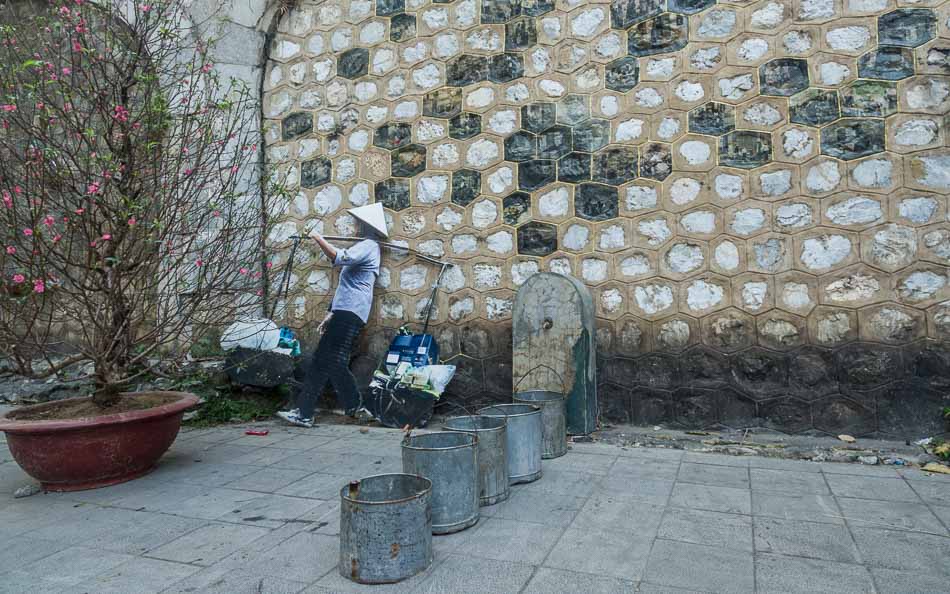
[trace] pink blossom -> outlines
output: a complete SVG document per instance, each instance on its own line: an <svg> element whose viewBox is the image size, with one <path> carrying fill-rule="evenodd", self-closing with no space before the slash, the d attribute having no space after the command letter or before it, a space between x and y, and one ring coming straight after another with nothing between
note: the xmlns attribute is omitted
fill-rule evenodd
<svg viewBox="0 0 950 594"><path fill-rule="evenodd" d="M43 293L45 290L45 283L43 279L35 279L33 282L33 288L34 292L39 293Z"/></svg>
<svg viewBox="0 0 950 594"><path fill-rule="evenodd" d="M82 47L82 46L78 40L74 41L73 40L72 47L73 51L77 52L81 52L83 48Z"/></svg>
<svg viewBox="0 0 950 594"><path fill-rule="evenodd" d="M89 243L89 245L90 247L95 248L97 246L97 242L95 241L93 241Z"/></svg>
<svg viewBox="0 0 950 594"><path fill-rule="evenodd" d="M185 176L189 176L193 173L193 169L189 168L186 168L183 173L184 173Z"/></svg>
<svg viewBox="0 0 950 594"><path fill-rule="evenodd" d="M195 263L198 267L202 266L204 262L203 261L201 258L198 258Z"/></svg>
<svg viewBox="0 0 950 594"><path fill-rule="evenodd" d="M269 269L273 268L273 262L267 262L265 265L266 268Z"/></svg>
<svg viewBox="0 0 950 594"><path fill-rule="evenodd" d="M129 226L135 226L137 223L137 219L133 216L134 217L130 217L127 222Z"/></svg>
<svg viewBox="0 0 950 594"><path fill-rule="evenodd" d="M206 63L201 69L203 73L207 73L211 71L214 65L210 63Z"/></svg>
<svg viewBox="0 0 950 594"><path fill-rule="evenodd" d="M215 210L211 212L214 217L219 217L221 213L220 212L219 210Z"/></svg>
<svg viewBox="0 0 950 594"><path fill-rule="evenodd" d="M151 9L151 6L147 4L142 4L141 6L140 4L140 9L144 12L148 13Z"/></svg>
<svg viewBox="0 0 950 594"><path fill-rule="evenodd" d="M244 267L240 268L239 273L243 275L247 275L249 271L247 268L242 268Z"/></svg>
<svg viewBox="0 0 950 594"><path fill-rule="evenodd" d="M7 254L12 255L16 253L16 248L13 246L7 246L6 248L6 252Z"/></svg>
<svg viewBox="0 0 950 594"><path fill-rule="evenodd" d="M82 215L85 211L85 209L81 208L80 209L76 209L74 212L78 215Z"/></svg>
<svg viewBox="0 0 950 594"><path fill-rule="evenodd" d="M129 113L125 107L117 104L114 108L113 119L122 122L128 121Z"/></svg>
<svg viewBox="0 0 950 594"><path fill-rule="evenodd" d="M102 240L105 241L111 240L112 237L111 234L103 234L101 237Z"/></svg>
<svg viewBox="0 0 950 594"><path fill-rule="evenodd" d="M2 104L4 105L0 105L0 111L9 112L13 112L17 110L17 106L12 104Z"/></svg>
<svg viewBox="0 0 950 594"><path fill-rule="evenodd" d="M52 215L48 215L44 218L43 222L46 226L51 227L55 224L55 219Z"/></svg>
<svg viewBox="0 0 950 594"><path fill-rule="evenodd" d="M44 109L45 107L45 103L41 102L39 102L36 104L36 108L40 110Z"/></svg>
<svg viewBox="0 0 950 594"><path fill-rule="evenodd" d="M53 238L51 242L56 243L60 241L62 237L60 234L56 234Z"/></svg>
<svg viewBox="0 0 950 594"><path fill-rule="evenodd" d="M64 16L67 16L71 14L71 12L69 8L65 6L64 6L60 8L60 14Z"/></svg>
<svg viewBox="0 0 950 594"><path fill-rule="evenodd" d="M101 187L99 183L97 182L93 182L88 185L87 190L87 194L95 194L99 192Z"/></svg>
<svg viewBox="0 0 950 594"><path fill-rule="evenodd" d="M2 199L4 203L7 208L12 208L12 197L9 191L4 190L2 193Z"/></svg>
<svg viewBox="0 0 950 594"><path fill-rule="evenodd" d="M33 234L33 230L30 228L24 228L23 230L23 234L26 236L32 236Z"/></svg>
<svg viewBox="0 0 950 594"><path fill-rule="evenodd" d="M67 67L63 67L61 71L64 76L68 76L72 73L71 68Z"/></svg>
<svg viewBox="0 0 950 594"><path fill-rule="evenodd" d="M13 275L12 279L15 284L20 284L24 282L25 280L25 276L21 274L16 274L14 275Z"/></svg>

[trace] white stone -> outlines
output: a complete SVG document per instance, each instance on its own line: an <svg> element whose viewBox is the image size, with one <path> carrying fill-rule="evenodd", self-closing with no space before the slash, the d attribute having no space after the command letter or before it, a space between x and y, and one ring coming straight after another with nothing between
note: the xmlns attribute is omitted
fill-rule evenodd
<svg viewBox="0 0 950 594"><path fill-rule="evenodd" d="M270 110L268 111L268 115L275 118L287 112L291 107L293 102L289 93L285 92L281 92L272 95L270 99Z"/></svg>
<svg viewBox="0 0 950 594"><path fill-rule="evenodd" d="M355 206L361 206L367 204L369 201L369 185L365 182L359 182L352 187L349 194L349 202Z"/></svg>
<svg viewBox="0 0 950 594"><path fill-rule="evenodd" d="M274 225L268 236L268 242L272 244L280 244L289 240L291 236L296 235L298 231L295 222L282 222Z"/></svg>
<svg viewBox="0 0 950 594"><path fill-rule="evenodd" d="M664 243L673 235L665 218L640 221L638 224L638 230L640 234L647 238L647 243L652 246L658 246Z"/></svg>
<svg viewBox="0 0 950 594"><path fill-rule="evenodd" d="M493 264L479 263L472 267L475 288L482 289L499 287L501 283L502 271L501 267Z"/></svg>
<svg viewBox="0 0 950 594"><path fill-rule="evenodd" d="M475 0L464 0L457 3L455 11L456 21L456 25L461 28L469 27L477 23L477 6Z"/></svg>
<svg viewBox="0 0 950 594"><path fill-rule="evenodd" d="M811 304L811 300L808 286L805 284L789 282L784 285L781 296L781 300L787 307L798 310L808 308Z"/></svg>
<svg viewBox="0 0 950 594"><path fill-rule="evenodd" d="M536 47L529 55L530 61L529 66L531 66L534 74L540 74L548 71L551 65L551 57L547 49L540 47Z"/></svg>
<svg viewBox="0 0 950 594"><path fill-rule="evenodd" d="M517 128L517 116L515 111L509 109L495 112L488 120L488 127L491 131L501 135L506 135L514 132Z"/></svg>
<svg viewBox="0 0 950 594"><path fill-rule="evenodd" d="M564 86L559 82L555 80L543 79L538 84L539 89L546 95L549 97L559 97L565 94L566 90Z"/></svg>
<svg viewBox="0 0 950 594"><path fill-rule="evenodd" d="M612 59L618 57L627 51L619 35L613 31L600 37L594 45L594 51L599 58L606 59Z"/></svg>
<svg viewBox="0 0 950 594"><path fill-rule="evenodd" d="M673 203L679 206L687 204L697 198L702 188L702 183L692 178L684 177L676 180L670 187L670 197Z"/></svg>
<svg viewBox="0 0 950 594"><path fill-rule="evenodd" d="M704 257L701 248L696 245L685 243L677 243L672 246L666 255L666 262L671 271L682 274L687 274L701 268L704 262Z"/></svg>
<svg viewBox="0 0 950 594"><path fill-rule="evenodd" d="M690 333L690 328L688 323L682 320L672 320L661 325L657 337L658 341L668 348L683 348L689 343Z"/></svg>
<svg viewBox="0 0 950 594"><path fill-rule="evenodd" d="M775 197L780 196L790 191L792 187L791 180L791 170L778 170L771 172L767 172L760 175L760 182L763 193L769 196Z"/></svg>
<svg viewBox="0 0 950 594"><path fill-rule="evenodd" d="M479 169L486 167L496 160L499 156L499 149L497 144L485 138L480 138L470 145L466 154L466 163L470 166Z"/></svg>
<svg viewBox="0 0 950 594"><path fill-rule="evenodd" d="M823 161L809 169L806 178L806 185L808 189L817 192L829 192L837 188L841 180L841 176L838 165L835 161Z"/></svg>
<svg viewBox="0 0 950 594"><path fill-rule="evenodd" d="M607 18L606 12L602 7L599 6L581 11L571 19L571 31L572 35L584 38L588 38L594 35Z"/></svg>
<svg viewBox="0 0 950 594"><path fill-rule="evenodd" d="M641 254L637 254L623 259L620 264L620 270L623 275L633 277L645 275L650 273L652 269L649 259L645 256Z"/></svg>
<svg viewBox="0 0 950 594"><path fill-rule="evenodd" d="M615 288L609 288L601 293L601 301L604 311L608 313L613 313L618 311L622 308L623 302L623 297L621 292Z"/></svg>
<svg viewBox="0 0 950 594"><path fill-rule="evenodd" d="M690 64L695 70L706 71L714 69L721 61L721 51L719 47L713 46L698 49L690 55Z"/></svg>
<svg viewBox="0 0 950 594"><path fill-rule="evenodd" d="M436 37L433 44L433 55L437 58L444 59L457 55L461 50L459 40L456 34L452 33L445 33Z"/></svg>
<svg viewBox="0 0 950 594"><path fill-rule="evenodd" d="M703 141L693 140L689 140L680 145L679 151L689 165L701 165L709 161L711 154L711 149L709 145Z"/></svg>
<svg viewBox="0 0 950 594"><path fill-rule="evenodd" d="M683 216L680 221L681 225L689 232L701 234L711 234L715 232L716 228L716 222L715 213L708 211L695 211Z"/></svg>
<svg viewBox="0 0 950 594"><path fill-rule="evenodd" d="M600 249L607 250L622 248L626 245L625 231L623 227L619 225L611 225L602 229L600 233L599 244Z"/></svg>
<svg viewBox="0 0 950 594"><path fill-rule="evenodd" d="M744 110L742 116L744 120L752 124L763 126L772 126L782 120L782 115L772 104L765 102L760 102L750 106Z"/></svg>
<svg viewBox="0 0 950 594"><path fill-rule="evenodd" d="M553 41L559 40L562 34L561 21L558 17L546 17L541 20L541 29L546 37Z"/></svg>
<svg viewBox="0 0 950 594"><path fill-rule="evenodd" d="M765 56L769 49L768 43L765 39L759 38L750 38L743 41L737 51L737 56L740 60L748 62L754 62Z"/></svg>
<svg viewBox="0 0 950 594"><path fill-rule="evenodd" d="M710 309L721 303L724 295L724 288L718 285L704 280L694 280L687 288L687 305L691 311L702 311Z"/></svg>
<svg viewBox="0 0 950 594"><path fill-rule="evenodd" d="M316 125L318 131L323 132L330 132L336 129L336 121L332 113L323 112L319 114L318 113Z"/></svg>
<svg viewBox="0 0 950 594"><path fill-rule="evenodd" d="M445 167L459 162L460 157L457 146L451 143L443 143L433 148L432 157L433 164L440 167Z"/></svg>
<svg viewBox="0 0 950 594"><path fill-rule="evenodd" d="M538 204L539 213L545 217L560 217L567 214L569 205L569 193L567 189L563 187L558 187L541 195Z"/></svg>
<svg viewBox="0 0 950 594"><path fill-rule="evenodd" d="M488 296L486 299L486 314L488 319L491 320L501 319L510 316L513 305L513 300L511 299Z"/></svg>
<svg viewBox="0 0 950 594"><path fill-rule="evenodd" d="M326 98L328 106L335 107L341 107L345 105L349 102L349 97L348 88L346 84L338 80L334 80L326 87Z"/></svg>
<svg viewBox="0 0 950 594"><path fill-rule="evenodd" d="M898 340L902 340L913 334L917 326L916 320L911 316L899 310L891 308L883 308L874 314L869 321L872 328L883 338L894 341Z"/></svg>
<svg viewBox="0 0 950 594"><path fill-rule="evenodd" d="M499 33L487 28L473 31L466 39L466 44L470 49L488 52L496 52L502 50L502 41Z"/></svg>
<svg viewBox="0 0 950 594"><path fill-rule="evenodd" d="M870 13L882 11L886 9L888 5L888 0L847 0L849 11L853 12Z"/></svg>
<svg viewBox="0 0 950 594"><path fill-rule="evenodd" d="M857 273L832 282L825 287L825 293L828 299L833 302L852 302L872 299L877 292L880 291L880 284L873 276Z"/></svg>
<svg viewBox="0 0 950 594"><path fill-rule="evenodd" d="M618 114L620 110L620 104L618 98L613 95L606 95L600 98L600 112L607 117L612 117Z"/></svg>
<svg viewBox="0 0 950 594"><path fill-rule="evenodd" d="M337 186L331 184L324 187L318 191L314 198L313 209L318 215L326 215L335 211L339 208L343 198L341 189Z"/></svg>
<svg viewBox="0 0 950 594"><path fill-rule="evenodd" d="M839 343L845 340L851 331L850 321L850 317L846 314L842 312L836 312L819 319L817 326L817 338L820 343L829 344Z"/></svg>
<svg viewBox="0 0 950 594"><path fill-rule="evenodd" d="M462 214L450 208L444 208L439 214L436 219L436 223L445 231L450 231L460 224L462 220Z"/></svg>
<svg viewBox="0 0 950 594"><path fill-rule="evenodd" d="M571 275L572 273L570 261L566 258L555 258L549 261L549 270L552 272L565 275Z"/></svg>
<svg viewBox="0 0 950 594"><path fill-rule="evenodd" d="M733 200L738 198L742 195L743 187L743 178L740 176L722 173L717 175L714 181L714 190L719 197L725 200Z"/></svg>
<svg viewBox="0 0 950 594"><path fill-rule="evenodd" d="M701 100L704 96L704 91L701 83L684 80L677 85L674 91L677 97L686 102L695 102Z"/></svg>
<svg viewBox="0 0 950 594"><path fill-rule="evenodd" d="M590 230L586 226L574 224L569 227L564 235L563 244L566 249L577 251L583 250L588 244L590 237Z"/></svg>
<svg viewBox="0 0 950 594"><path fill-rule="evenodd" d="M393 110L393 115L395 119L414 119L418 114L418 104L414 101L406 101L397 104Z"/></svg>
<svg viewBox="0 0 950 594"><path fill-rule="evenodd" d="M642 119L632 118L618 124L615 135L615 141L620 143L637 139L642 135L645 123Z"/></svg>
<svg viewBox="0 0 950 594"><path fill-rule="evenodd" d="M402 219L402 228L404 233L411 235L415 235L422 231L426 223L424 215L420 213L411 213L403 215Z"/></svg>
<svg viewBox="0 0 950 594"><path fill-rule="evenodd" d="M443 8L432 8L422 12L422 20L429 29L436 30L447 27L449 23L448 12Z"/></svg>
<svg viewBox="0 0 950 594"><path fill-rule="evenodd" d="M760 329L763 335L771 337L776 343L788 346L797 345L801 337L798 328L793 324L785 320L779 319L771 318L766 320Z"/></svg>
<svg viewBox="0 0 950 594"><path fill-rule="evenodd" d="M939 207L938 203L935 199L925 196L919 196L903 199L898 205L898 213L900 217L905 218L916 224L924 224L930 222L936 213Z"/></svg>
<svg viewBox="0 0 950 594"><path fill-rule="evenodd" d="M734 10L723 8L717 8L708 11L704 14L700 22L697 32L699 36L713 38L725 38L729 36L734 32L737 20L737 16Z"/></svg>
<svg viewBox="0 0 950 594"><path fill-rule="evenodd" d="M324 38L319 32L308 38L307 44L307 51L312 54L317 55L322 54L326 50L326 46Z"/></svg>
<svg viewBox="0 0 950 594"><path fill-rule="evenodd" d="M351 28L346 27L335 30L331 36L331 47L334 52L341 52L352 46L353 36L353 32Z"/></svg>
<svg viewBox="0 0 950 594"><path fill-rule="evenodd" d="M427 204L435 203L446 197L449 184L449 177L446 175L433 175L420 177L417 184L417 197L420 202Z"/></svg>
<svg viewBox="0 0 950 594"><path fill-rule="evenodd" d="M938 132L938 127L937 123L931 120L923 119L917 120L909 120L902 123L898 126L895 132L894 137L895 142L899 145L916 147L930 144L937 140Z"/></svg>
<svg viewBox="0 0 950 594"><path fill-rule="evenodd" d="M342 20L343 16L341 6L336 3L322 5L318 12L318 22L323 25L328 26L339 24Z"/></svg>
<svg viewBox="0 0 950 594"><path fill-rule="evenodd" d="M939 108L950 96L950 84L946 81L934 78L926 78L921 82L909 86L906 92L906 100L909 107L914 110L923 109L927 110Z"/></svg>
<svg viewBox="0 0 950 594"><path fill-rule="evenodd" d="M394 99L401 97L406 91L406 83L405 78L401 75L393 76L389 81L387 87L387 97Z"/></svg>
<svg viewBox="0 0 950 594"><path fill-rule="evenodd" d="M874 234L871 244L870 253L874 264L892 268L897 268L911 263L917 252L917 235L914 229L894 224L889 224Z"/></svg>
<svg viewBox="0 0 950 594"><path fill-rule="evenodd" d="M793 229L807 227L812 223L812 209L808 204L802 203L788 203L778 207L775 212L775 219L778 226L784 229Z"/></svg>
<svg viewBox="0 0 950 594"><path fill-rule="evenodd" d="M799 20L805 21L809 21L827 19L835 16L835 11L834 0L802 0L799 5Z"/></svg>
<svg viewBox="0 0 950 594"><path fill-rule="evenodd" d="M648 186L635 186L629 186L626 190L626 208L632 211L656 208L658 201L658 196L655 188Z"/></svg>
<svg viewBox="0 0 950 594"><path fill-rule="evenodd" d="M495 90L491 87L487 86L476 89L468 94L465 99L466 106L477 109L486 107L492 104L495 100Z"/></svg>
<svg viewBox="0 0 950 594"><path fill-rule="evenodd" d="M670 140L680 132L681 126L679 119L669 117L665 117L660 122L657 128L657 135L664 140Z"/></svg>
<svg viewBox="0 0 950 594"><path fill-rule="evenodd" d="M806 131L796 128L787 129L783 134L783 149L786 156L799 159L809 156L812 152L814 147L814 140ZM837 178L840 180L840 173Z"/></svg>
<svg viewBox="0 0 950 594"><path fill-rule="evenodd" d="M384 40L385 36L386 28L384 23L379 21L373 21L363 26L360 32L360 42L365 45L373 45Z"/></svg>
<svg viewBox="0 0 950 594"><path fill-rule="evenodd" d="M742 285L741 296L744 305L750 309L757 310L763 308L767 294L768 283L764 282L747 282Z"/></svg>
<svg viewBox="0 0 950 594"><path fill-rule="evenodd" d="M636 103L641 106L649 108L654 108L660 106L663 102L663 97L657 89L650 87L649 87L636 91L635 96Z"/></svg>
<svg viewBox="0 0 950 594"><path fill-rule="evenodd" d="M306 159L316 154L321 147L320 141L316 139L304 139L299 141L299 147L298 156L303 159Z"/></svg>
<svg viewBox="0 0 950 594"><path fill-rule="evenodd" d="M639 308L648 315L654 315L672 307L674 299L672 290L669 286L653 284L649 285L639 286L634 289L634 298Z"/></svg>
<svg viewBox="0 0 950 594"><path fill-rule="evenodd" d="M420 88L424 90L434 89L442 83L442 75L440 69L434 64L431 63L412 71L412 78L415 84Z"/></svg>
<svg viewBox="0 0 950 594"><path fill-rule="evenodd" d="M676 63L676 59L671 57L669 58L652 58L647 62L646 71L648 75L652 78L661 80L671 78L673 75Z"/></svg>
<svg viewBox="0 0 950 594"><path fill-rule="evenodd" d="M871 223L884 217L884 212L879 201L865 196L854 196L835 204L827 209L826 216L834 223L841 225L857 225Z"/></svg>
<svg viewBox="0 0 950 594"><path fill-rule="evenodd" d="M498 210L497 206L493 201L485 199L478 202L472 207L472 224L477 228L485 228L495 223L498 215Z"/></svg>
<svg viewBox="0 0 950 594"><path fill-rule="evenodd" d="M947 280L946 276L937 274L930 271L918 271L912 273L898 284L898 294L902 299L913 302L922 301L933 298L946 284Z"/></svg>
<svg viewBox="0 0 950 594"><path fill-rule="evenodd" d="M823 235L804 240L802 244L801 261L808 269L818 271L827 270L846 260L851 253L852 247L851 241L845 236L833 234L834 235Z"/></svg>
<svg viewBox="0 0 950 594"><path fill-rule="evenodd" d="M446 135L446 131L445 126L435 120L421 120L416 125L416 134L419 141L424 143L439 139Z"/></svg>
<svg viewBox="0 0 950 594"><path fill-rule="evenodd" d="M513 237L511 233L507 231L499 231L486 237L486 245L489 250L498 254L505 254L512 251L513 247Z"/></svg>
<svg viewBox="0 0 950 594"><path fill-rule="evenodd" d="M892 177L893 163L887 159L870 159L860 163L852 170L851 177L859 186L867 188L883 188L889 186L892 181Z"/></svg>
<svg viewBox="0 0 950 594"><path fill-rule="evenodd" d="M331 281L327 272L323 270L315 270L310 272L306 281L308 289L313 292L320 294L326 294L330 292L331 286Z"/></svg>
<svg viewBox="0 0 950 594"><path fill-rule="evenodd" d="M513 170L507 166L503 166L488 176L488 181L490 190L495 193L500 194L513 185Z"/></svg>
<svg viewBox="0 0 950 594"><path fill-rule="evenodd" d="M427 275L427 267L421 264L415 264L405 268L400 272L399 279L401 289L410 291L419 289L425 286Z"/></svg>
<svg viewBox="0 0 950 594"><path fill-rule="evenodd" d="M915 180L926 187L942 191L950 190L950 155L941 155L937 155L916 157L912 160L910 169L915 172Z"/></svg>
<svg viewBox="0 0 950 594"><path fill-rule="evenodd" d="M731 271L738 269L740 263L738 249L734 243L728 240L725 240L717 246L714 252L714 257L718 266L724 270Z"/></svg>
<svg viewBox="0 0 950 594"><path fill-rule="evenodd" d="M520 82L513 85L506 90L506 100L515 103L520 103L530 99L530 92L526 84Z"/></svg>
<svg viewBox="0 0 950 594"><path fill-rule="evenodd" d="M282 40L276 44L272 52L272 57L277 60L282 61L288 60L298 54L301 48L299 44L289 40Z"/></svg>
<svg viewBox="0 0 950 594"><path fill-rule="evenodd" d="M748 92L752 90L754 86L754 82L751 74L742 74L731 78L722 78L718 80L718 84L720 95L724 98L732 100L739 100Z"/></svg>
<svg viewBox="0 0 950 594"><path fill-rule="evenodd" d="M513 285L520 286L531 276L539 271L539 266L538 261L523 261L512 264L511 269L511 274Z"/></svg>
<svg viewBox="0 0 950 594"><path fill-rule="evenodd" d="M807 31L793 30L786 33L783 37L783 46L786 52L791 55L798 55L806 53L812 49L812 39L810 35Z"/></svg>
<svg viewBox="0 0 950 594"><path fill-rule="evenodd" d="M607 261L596 258L587 258L582 261L582 277L589 282L600 282L607 279Z"/></svg>
<svg viewBox="0 0 950 594"><path fill-rule="evenodd" d="M357 152L362 152L368 146L370 138L369 132L364 129L359 129L352 133L347 140L347 145L350 150Z"/></svg>
<svg viewBox="0 0 950 594"><path fill-rule="evenodd" d="M349 158L344 158L336 163L336 171L337 181L344 183L350 181L356 176L357 168L357 163L355 159Z"/></svg>
<svg viewBox="0 0 950 594"><path fill-rule="evenodd" d="M754 11L751 16L750 24L754 27L770 30L774 30L777 26L781 24L784 18L784 6L776 2L770 2L758 10Z"/></svg>
<svg viewBox="0 0 950 594"><path fill-rule="evenodd" d="M826 34L826 40L832 49L838 51L856 51L861 49L868 45L871 39L871 33L868 27L853 25L830 29Z"/></svg>
<svg viewBox="0 0 950 594"><path fill-rule="evenodd" d="M830 61L822 63L819 67L819 78L823 84L831 86L839 85L851 75L851 71L849 67L843 64L836 62Z"/></svg>
<svg viewBox="0 0 950 594"><path fill-rule="evenodd" d="M474 298L466 296L451 304L449 310L449 316L453 321L457 321L474 312L475 305Z"/></svg>
<svg viewBox="0 0 950 594"><path fill-rule="evenodd" d="M382 123L388 116L388 107L384 106L372 106L367 109L366 116L367 121L371 123Z"/></svg>
<svg viewBox="0 0 950 594"><path fill-rule="evenodd" d="M477 251L477 239L474 235L468 234L462 234L452 236L452 251L457 254L471 253Z"/></svg>
<svg viewBox="0 0 950 594"><path fill-rule="evenodd" d="M434 239L420 242L417 247L420 252L430 257L439 258L443 256L445 252L444 247L444 243L442 240Z"/></svg>
<svg viewBox="0 0 950 594"><path fill-rule="evenodd" d="M762 209L756 208L746 208L735 212L730 226L733 232L743 235L752 234L762 229L767 222L766 213Z"/></svg>
<svg viewBox="0 0 950 594"><path fill-rule="evenodd" d="M931 251L935 255L950 263L950 230L944 229L938 229L927 233L923 237L923 242L925 247Z"/></svg>

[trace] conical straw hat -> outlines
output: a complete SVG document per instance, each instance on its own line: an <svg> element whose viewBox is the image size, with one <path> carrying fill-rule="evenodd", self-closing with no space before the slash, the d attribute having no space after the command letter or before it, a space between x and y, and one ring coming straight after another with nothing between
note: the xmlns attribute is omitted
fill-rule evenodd
<svg viewBox="0 0 950 594"><path fill-rule="evenodd" d="M384 237L388 239L388 233L382 204L378 203L371 204L350 209L347 211L353 216L362 222L368 225Z"/></svg>

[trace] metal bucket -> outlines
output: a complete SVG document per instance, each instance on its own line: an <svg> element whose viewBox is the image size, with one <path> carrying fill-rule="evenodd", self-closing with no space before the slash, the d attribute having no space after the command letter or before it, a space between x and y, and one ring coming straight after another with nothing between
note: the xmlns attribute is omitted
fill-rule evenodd
<svg viewBox="0 0 950 594"><path fill-rule="evenodd" d="M423 476L432 481L432 534L446 534L459 531L475 524L479 518L479 497L477 439L473 434L451 431L408 436L402 443L403 471L407 474Z"/></svg>
<svg viewBox="0 0 950 594"><path fill-rule="evenodd" d="M479 490L481 506L493 505L509 498L506 433L506 423L505 419L473 415L447 418L442 428L449 431L458 431L473 434L477 437L478 443Z"/></svg>
<svg viewBox="0 0 950 594"><path fill-rule="evenodd" d="M516 403L518 404L502 404L486 407L477 411L479 415L506 419L506 436L508 463L508 478L511 485L530 482L539 479L542 474L542 409L536 405Z"/></svg>
<svg viewBox="0 0 950 594"><path fill-rule="evenodd" d="M562 456L567 453L566 430L566 419L565 398L563 394L557 392L542 390L532 390L513 394L514 403L532 404L542 407L542 459L550 459Z"/></svg>
<svg viewBox="0 0 950 594"><path fill-rule="evenodd" d="M342 576L356 582L367 584L394 583L410 577L428 568L433 560L431 508L432 482L427 478L405 474L383 474L351 482L340 491L341 511L339 571Z"/></svg>

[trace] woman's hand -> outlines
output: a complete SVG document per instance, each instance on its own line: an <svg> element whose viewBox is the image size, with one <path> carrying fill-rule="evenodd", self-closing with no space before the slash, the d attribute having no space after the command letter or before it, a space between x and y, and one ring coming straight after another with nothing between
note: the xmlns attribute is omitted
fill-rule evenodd
<svg viewBox="0 0 950 594"><path fill-rule="evenodd" d="M318 325L317 330L317 334L321 335L325 332L327 324L332 317L332 311L328 311L326 315L322 322Z"/></svg>
<svg viewBox="0 0 950 594"><path fill-rule="evenodd" d="M330 244L326 241L320 233L315 230L311 232L311 237L320 247L332 264L336 260L337 250Z"/></svg>

